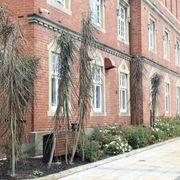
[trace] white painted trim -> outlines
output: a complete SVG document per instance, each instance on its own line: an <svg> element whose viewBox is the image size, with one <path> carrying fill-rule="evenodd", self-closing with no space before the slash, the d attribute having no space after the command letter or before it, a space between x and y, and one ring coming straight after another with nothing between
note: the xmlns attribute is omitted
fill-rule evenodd
<svg viewBox="0 0 180 180"><path fill-rule="evenodd" d="M150 13L149 12L148 23L148 48L150 52L157 54L157 19ZM155 29L154 32L155 30L154 34L155 32L154 39L154 48L153 50L150 46L150 29L149 24L150 26L150 21L153 21L155 26Z"/></svg>
<svg viewBox="0 0 180 180"><path fill-rule="evenodd" d="M169 61L170 61L170 55L171 51L170 40L171 40L170 35L170 31L165 27L163 27L163 39L162 43L163 43L162 45L163 49L163 59ZM164 53L166 53L164 51L164 38L166 32L168 35L167 48L167 56L166 58Z"/></svg>
<svg viewBox="0 0 180 180"><path fill-rule="evenodd" d="M166 116L170 116L171 114L171 85L170 80L168 75L166 75L164 82L164 94L165 102L164 100L165 104L164 102L165 108L164 106L165 110L165 114ZM166 84L170 85L169 86L169 111L166 111Z"/></svg>
<svg viewBox="0 0 180 180"><path fill-rule="evenodd" d="M52 1L54 0L47 0L47 3L56 8L57 9L58 9L70 15L72 15L71 6L71 0L66 0L66 3L65 4L67 5L63 6L55 2Z"/></svg>
<svg viewBox="0 0 180 180"><path fill-rule="evenodd" d="M130 72L128 67L125 61L123 60L119 67L118 68L118 89L119 99L118 97L119 101L118 101L119 103L119 116L130 116ZM120 100L120 74L123 73L127 75L127 83L126 81L127 85L127 110L126 112L122 112L121 110L120 103L121 105Z"/></svg>
<svg viewBox="0 0 180 180"><path fill-rule="evenodd" d="M94 64L101 67L102 73L101 71L102 83L102 95L101 104L102 102L101 107L102 105L101 110L102 111L94 111L93 106L92 104L92 106L90 115L93 116L106 116L106 93L105 86L106 88L105 79L105 73L104 64L104 60L101 54L97 49L96 51L93 55L93 58L92 65Z"/></svg>
<svg viewBox="0 0 180 180"><path fill-rule="evenodd" d="M101 17L101 22L99 23L94 22L93 17L92 18L92 23L93 25L97 30L102 32L105 33L105 0L101 0L101 4L100 2L101 8L101 14L102 12ZM93 8L94 4L93 5L94 1L95 0L89 0L89 6L93 16L93 12L94 6Z"/></svg>

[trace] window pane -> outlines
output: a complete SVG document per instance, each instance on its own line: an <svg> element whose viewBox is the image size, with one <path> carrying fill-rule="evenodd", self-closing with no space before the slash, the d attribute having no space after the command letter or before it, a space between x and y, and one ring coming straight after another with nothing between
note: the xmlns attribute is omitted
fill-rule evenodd
<svg viewBox="0 0 180 180"><path fill-rule="evenodd" d="M122 91L122 109L125 110L125 91Z"/></svg>
<svg viewBox="0 0 180 180"><path fill-rule="evenodd" d="M150 44L149 45L150 49L154 50L155 48L155 22L152 20L150 20L149 29L149 42Z"/></svg>
<svg viewBox="0 0 180 180"><path fill-rule="evenodd" d="M120 87L122 87L126 88L127 76L126 74L122 73L120 75Z"/></svg>
<svg viewBox="0 0 180 180"><path fill-rule="evenodd" d="M120 108L121 112L127 112L127 74L121 73L120 76Z"/></svg>
<svg viewBox="0 0 180 180"><path fill-rule="evenodd" d="M57 54L53 53L52 55L51 68L51 105L53 106L57 106L57 98L58 94L57 90L58 92L58 87L59 75L58 70L59 56Z"/></svg>
<svg viewBox="0 0 180 180"><path fill-rule="evenodd" d="M125 39L126 33L126 8L121 5L120 8L120 12L119 17L120 15L119 20L119 27L120 25L119 30L119 34L122 39Z"/></svg>
<svg viewBox="0 0 180 180"><path fill-rule="evenodd" d="M100 86L96 86L96 107L97 109L100 108L101 94L100 90Z"/></svg>
<svg viewBox="0 0 180 180"><path fill-rule="evenodd" d="M168 43L169 39L168 34L166 31L164 34L164 57L167 58L168 56Z"/></svg>
<svg viewBox="0 0 180 180"><path fill-rule="evenodd" d="M52 68L52 74L56 76L58 75L58 55L54 54L52 56L52 66L51 64Z"/></svg>
<svg viewBox="0 0 180 180"><path fill-rule="evenodd" d="M55 78L52 78L52 86L51 95L52 103L51 101L52 106L56 106L57 104L56 100L57 98L57 93L56 80Z"/></svg>
<svg viewBox="0 0 180 180"><path fill-rule="evenodd" d="M168 114L170 110L170 94L169 91L170 93L169 89L169 85L170 84L166 83L165 88L165 110Z"/></svg>
<svg viewBox="0 0 180 180"><path fill-rule="evenodd" d="M65 6L65 0L55 0L55 2L61 4L59 5Z"/></svg>
<svg viewBox="0 0 180 180"><path fill-rule="evenodd" d="M102 20L101 21L102 15L102 7L101 0L93 0L92 12L94 23L101 24Z"/></svg>
<svg viewBox="0 0 180 180"><path fill-rule="evenodd" d="M96 82L101 82L101 67L97 66L93 66L93 80Z"/></svg>
<svg viewBox="0 0 180 180"><path fill-rule="evenodd" d="M92 91L93 95L92 93L93 97L92 96L93 100L92 98L93 103L92 101L93 105L93 111L97 112L101 112L102 110L102 97L103 95L102 90L103 84L101 78L102 80L102 67L95 65L94 65L92 69L93 73L93 82Z"/></svg>
<svg viewBox="0 0 180 180"><path fill-rule="evenodd" d="M121 109L120 107L121 111L122 112L127 112L127 90L123 89L121 89L120 92L120 103Z"/></svg>

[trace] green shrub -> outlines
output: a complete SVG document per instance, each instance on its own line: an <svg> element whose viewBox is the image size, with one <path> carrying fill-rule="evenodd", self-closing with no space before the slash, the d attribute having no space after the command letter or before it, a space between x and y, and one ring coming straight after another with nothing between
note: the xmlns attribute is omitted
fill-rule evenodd
<svg viewBox="0 0 180 180"><path fill-rule="evenodd" d="M85 150L86 154L86 160L90 161L94 161L98 160L101 156L102 154L102 150L108 155L114 155L129 151L133 149L141 148L154 143L158 141L159 142L164 140L170 137L175 137L180 136L180 119L169 121L171 120L166 120L162 118L159 120L155 121L154 127L153 128L142 126L136 126L121 128L123 127L113 125L113 126L100 127L94 129L94 131L91 136L91 142L88 142L88 143Z"/></svg>
<svg viewBox="0 0 180 180"><path fill-rule="evenodd" d="M163 131L158 128L152 128L152 135L153 135L155 140L159 142L164 140L168 137L167 136L166 132Z"/></svg>
<svg viewBox="0 0 180 180"><path fill-rule="evenodd" d="M105 147L105 153L109 155L115 155L120 154L122 153L131 151L131 147L126 140L121 139L121 137L114 137L114 139L103 147Z"/></svg>
<svg viewBox="0 0 180 180"><path fill-rule="evenodd" d="M174 121L169 122L173 125L174 125L175 129L175 137L176 137L180 136L180 119L178 119Z"/></svg>
<svg viewBox="0 0 180 180"><path fill-rule="evenodd" d="M169 123L174 126L175 130L174 128L174 135L175 137L179 137L180 135L180 118L175 119L177 120L171 121Z"/></svg>
<svg viewBox="0 0 180 180"><path fill-rule="evenodd" d="M94 129L93 133L91 135L90 139L95 141L98 142L98 143L101 147L102 149L105 144L109 144L112 140L113 141L115 136L120 136L122 133L121 128L118 126L112 125L114 126L108 126L99 128L99 127Z"/></svg>
<svg viewBox="0 0 180 180"><path fill-rule="evenodd" d="M175 135L175 127L173 123L170 123L170 121L160 119L156 121L155 121L154 125L154 129L159 129L159 130L164 132L165 134L165 136L170 137L174 137Z"/></svg>
<svg viewBox="0 0 180 180"><path fill-rule="evenodd" d="M130 146L134 149L135 149L146 146L153 143L154 139L153 135L152 137L152 132L150 128L148 127L139 126L136 126L132 127L123 129L124 134L124 138L127 139L128 142Z"/></svg>
<svg viewBox="0 0 180 180"><path fill-rule="evenodd" d="M99 144L98 146L97 142L93 141L89 141L88 138L85 143L85 150L84 148L85 156L85 160L90 161L88 162L93 162L98 160L101 159L102 154L99 148Z"/></svg>
<svg viewBox="0 0 180 180"><path fill-rule="evenodd" d="M102 139L101 138L102 133L99 127L98 127L94 128L94 129L90 137L90 140L93 140L98 142Z"/></svg>
<svg viewBox="0 0 180 180"><path fill-rule="evenodd" d="M121 135L122 134L121 127L116 125L111 125L104 127L100 129L100 132L106 136L112 136Z"/></svg>
<svg viewBox="0 0 180 180"><path fill-rule="evenodd" d="M179 126L175 126L175 137L179 137L180 135L180 124Z"/></svg>

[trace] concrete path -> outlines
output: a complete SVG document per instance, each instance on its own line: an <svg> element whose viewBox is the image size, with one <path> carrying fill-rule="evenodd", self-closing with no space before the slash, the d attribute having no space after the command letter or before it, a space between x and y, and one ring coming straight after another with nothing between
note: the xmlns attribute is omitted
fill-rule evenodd
<svg viewBox="0 0 180 180"><path fill-rule="evenodd" d="M180 140L172 142L152 149L133 155L129 157L118 160L87 170L71 175L60 179L63 180L172 180L177 179L175 180L180 180Z"/></svg>

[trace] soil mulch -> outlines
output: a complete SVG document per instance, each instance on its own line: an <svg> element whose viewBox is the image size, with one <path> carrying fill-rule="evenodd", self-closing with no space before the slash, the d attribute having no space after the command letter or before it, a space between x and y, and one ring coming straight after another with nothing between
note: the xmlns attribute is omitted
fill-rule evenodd
<svg viewBox="0 0 180 180"><path fill-rule="evenodd" d="M17 177L13 178L8 175L10 169L9 165L6 160L0 160L0 180L13 179L28 179L32 178L39 177L38 175L34 176L35 171L38 173L43 173L43 177L44 176L51 174L60 172L71 168L79 166L85 164L87 164L87 162L83 162L79 159L75 159L74 162L74 164L70 165L71 164L66 164L64 158L62 158L56 159L56 161L52 163L52 164L51 168L47 169L47 164L43 163L42 158L28 158L18 161L16 169L16 176Z"/></svg>

